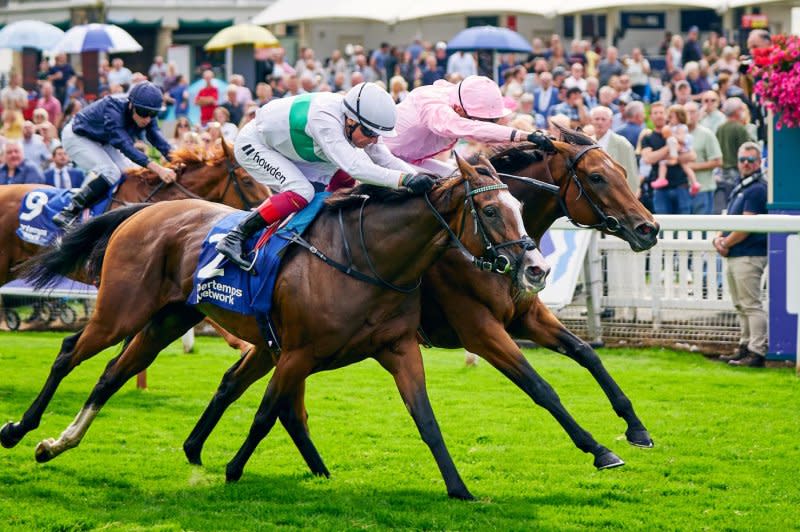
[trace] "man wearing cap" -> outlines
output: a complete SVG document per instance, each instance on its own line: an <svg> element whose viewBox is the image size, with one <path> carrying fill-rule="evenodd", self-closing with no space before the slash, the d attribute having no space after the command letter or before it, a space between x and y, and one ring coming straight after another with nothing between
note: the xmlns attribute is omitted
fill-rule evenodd
<svg viewBox="0 0 800 532"><path fill-rule="evenodd" d="M495 123L512 112L504 106L503 98L496 83L485 76L471 76L456 84L440 80L431 85L415 88L397 107L397 136L383 140L395 156L438 175L449 175L454 171L454 167L434 158L439 154L451 150L457 141L462 138L484 143L508 143L530 141L543 150L554 151L553 143L541 132L529 133Z"/></svg>

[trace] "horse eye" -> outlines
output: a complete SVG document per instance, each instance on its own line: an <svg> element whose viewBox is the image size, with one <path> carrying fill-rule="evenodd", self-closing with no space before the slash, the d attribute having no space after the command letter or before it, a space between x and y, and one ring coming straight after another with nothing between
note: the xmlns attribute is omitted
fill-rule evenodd
<svg viewBox="0 0 800 532"><path fill-rule="evenodd" d="M496 207L490 205L490 206L485 207L483 210L484 215L489 218L494 217L497 215L497 211Z"/></svg>
<svg viewBox="0 0 800 532"><path fill-rule="evenodd" d="M594 173L589 175L589 178L592 183L600 183L604 182L604 178L603 176L599 174Z"/></svg>

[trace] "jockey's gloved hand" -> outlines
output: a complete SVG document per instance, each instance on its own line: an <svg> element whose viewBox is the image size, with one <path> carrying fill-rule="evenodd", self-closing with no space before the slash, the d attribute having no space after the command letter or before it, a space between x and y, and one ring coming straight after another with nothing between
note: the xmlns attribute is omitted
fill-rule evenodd
<svg viewBox="0 0 800 532"><path fill-rule="evenodd" d="M543 151L552 153L556 151L556 149L552 142L550 138L541 131L537 130L529 134L527 137L528 142L532 143L539 149Z"/></svg>
<svg viewBox="0 0 800 532"><path fill-rule="evenodd" d="M421 195L426 193L432 189L435 183L435 178L429 174L422 173L418 174L407 174L402 180L401 185L411 190L415 194Z"/></svg>

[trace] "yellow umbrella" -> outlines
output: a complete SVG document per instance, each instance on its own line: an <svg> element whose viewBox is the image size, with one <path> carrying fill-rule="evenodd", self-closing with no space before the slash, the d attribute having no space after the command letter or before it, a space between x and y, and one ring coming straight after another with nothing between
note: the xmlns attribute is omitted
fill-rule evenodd
<svg viewBox="0 0 800 532"><path fill-rule="evenodd" d="M205 44L204 49L208 51L214 51L223 50L236 45L240 45L249 44L259 48L274 47L279 47L280 43L270 31L260 26L245 23L236 25L223 29L217 33Z"/></svg>

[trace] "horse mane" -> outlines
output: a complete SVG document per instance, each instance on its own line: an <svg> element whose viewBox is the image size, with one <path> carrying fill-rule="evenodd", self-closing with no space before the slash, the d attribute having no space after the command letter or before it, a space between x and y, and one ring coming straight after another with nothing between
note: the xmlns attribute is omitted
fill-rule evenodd
<svg viewBox="0 0 800 532"><path fill-rule="evenodd" d="M212 166L216 166L223 162L227 157L222 147L216 146L214 148L203 152L189 148L184 147L172 152L171 155L172 160L165 166L177 171L180 168L190 168L203 165ZM130 168L126 172L126 176L130 178L135 178L150 183L160 181L155 173L145 167Z"/></svg>
<svg viewBox="0 0 800 532"><path fill-rule="evenodd" d="M362 205L365 196L369 196L370 203L389 204L399 203L416 196L409 190L404 188L398 189L369 184L359 184L358 186L348 189L339 190L325 200L326 211L343 210L353 209ZM461 182L461 175L437 181L434 191L449 191L457 184Z"/></svg>
<svg viewBox="0 0 800 532"><path fill-rule="evenodd" d="M533 144L525 143L517 146L507 147L493 155L490 161L497 171L502 172L512 172L518 169L526 167L544 160L544 155L541 151L537 150Z"/></svg>
<svg viewBox="0 0 800 532"><path fill-rule="evenodd" d="M595 140L584 133L580 131L565 127L555 123L555 125L561 133L563 141L573 145L588 146L596 144Z"/></svg>

